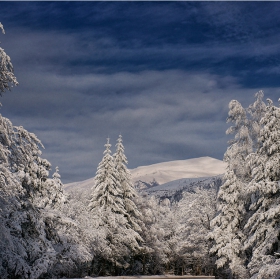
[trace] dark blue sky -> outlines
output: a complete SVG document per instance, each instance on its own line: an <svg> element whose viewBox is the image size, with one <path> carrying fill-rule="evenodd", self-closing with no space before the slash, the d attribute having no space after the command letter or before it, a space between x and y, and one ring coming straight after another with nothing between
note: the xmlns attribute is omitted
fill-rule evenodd
<svg viewBox="0 0 280 280"><path fill-rule="evenodd" d="M261 89L265 91L265 96L277 101L280 96L280 2L199 2L193 1L177 2L78 2L1 2L0 19L7 33L0 36L1 46L11 57L19 85L1 98L1 114L11 119L14 125L21 125L38 136L44 145L43 156L51 162L54 167L59 165L63 183L87 179L94 176L103 152L108 135L114 147L118 134L122 133L130 168L165 161L207 156L223 159L229 137L225 135L228 104L231 99L237 99L246 107L254 101L254 94Z"/></svg>

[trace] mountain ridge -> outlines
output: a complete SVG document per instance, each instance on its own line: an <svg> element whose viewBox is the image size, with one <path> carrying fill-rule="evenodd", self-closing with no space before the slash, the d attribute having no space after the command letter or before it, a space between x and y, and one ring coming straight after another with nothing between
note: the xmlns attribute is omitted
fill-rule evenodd
<svg viewBox="0 0 280 280"><path fill-rule="evenodd" d="M154 196L162 201L167 198L171 203L179 201L183 196L183 192L194 192L196 188L203 189L214 189L217 193L223 181L223 174L209 177L189 178L184 178L173 181L146 189L140 191L152 196Z"/></svg>
<svg viewBox="0 0 280 280"><path fill-rule="evenodd" d="M156 186L166 184L166 183L181 179L193 178L208 177L216 176L225 173L226 164L222 161L214 158L208 157L200 157L191 159L163 162L154 164L146 166L140 166L136 168L130 170L132 177L132 181L134 185L137 189L145 189ZM72 191L76 190L85 191L91 189L94 185L94 177L93 177L86 180L78 182L69 183L64 186L66 191Z"/></svg>

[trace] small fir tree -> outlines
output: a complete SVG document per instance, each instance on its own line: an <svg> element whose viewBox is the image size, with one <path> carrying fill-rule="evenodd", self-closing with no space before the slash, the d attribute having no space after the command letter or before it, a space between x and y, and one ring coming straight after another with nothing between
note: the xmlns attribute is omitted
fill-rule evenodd
<svg viewBox="0 0 280 280"><path fill-rule="evenodd" d="M260 148L260 141L259 141L261 126L262 128L261 122L262 116L263 118L266 112L266 105L263 101L264 94L262 90L261 90L255 94L255 98L256 98L255 102L249 106L247 110L251 116L251 119L249 123L250 130L250 134L253 142L253 150L254 152Z"/></svg>
<svg viewBox="0 0 280 280"><path fill-rule="evenodd" d="M187 270L193 275L201 275L203 270L205 275L213 273L214 269L214 260L209 253L209 241L207 236L210 232L210 222L216 214L216 204L217 194L215 189L209 189L209 190L197 187L193 192L187 192L183 194L183 197L172 211L173 217L177 224L175 236L177 236L174 241L176 250L174 250L178 256L178 260L181 261L182 271L184 274Z"/></svg>

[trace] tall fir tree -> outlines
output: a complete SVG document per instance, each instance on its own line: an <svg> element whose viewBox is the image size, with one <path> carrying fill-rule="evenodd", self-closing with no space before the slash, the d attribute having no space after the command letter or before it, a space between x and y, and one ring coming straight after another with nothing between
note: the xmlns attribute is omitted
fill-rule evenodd
<svg viewBox="0 0 280 280"><path fill-rule="evenodd" d="M114 158L115 166L118 176L117 180L119 181L122 192L123 198L123 202L126 213L130 226L137 232L141 231L141 228L138 223L140 222L141 214L138 209L134 201L138 198L138 194L133 185L131 180L131 176L130 172L127 168L126 164L128 163L127 159L124 153L124 148L122 138L120 134L116 146L116 152L113 156Z"/></svg>
<svg viewBox="0 0 280 280"><path fill-rule="evenodd" d="M144 241L141 236L141 229L142 219L141 214L136 205L135 202L138 198L138 194L133 185L131 180L131 176L130 172L127 168L126 164L128 163L127 159L124 153L124 148L121 135L119 135L116 146L116 151L113 156L116 170L118 175L117 179L120 185L122 191L122 195L124 208L126 212L125 216L128 222L126 229L129 238L127 245L130 251L130 258L129 262L132 265L136 256L140 254L143 249L141 245L142 245Z"/></svg>
<svg viewBox="0 0 280 280"><path fill-rule="evenodd" d="M104 211L108 210L113 213L125 215L126 213L123 203L123 196L121 187L118 179L119 175L115 167L114 159L111 154L111 145L108 137L105 147L104 155L101 161L98 166L95 179L95 184L93 189L93 193L90 205L89 204L90 209L95 209L99 211ZM101 216L105 224L106 222L107 216Z"/></svg>
<svg viewBox="0 0 280 280"><path fill-rule="evenodd" d="M256 153L251 154L249 158L249 166L251 166L253 178L248 187L248 193L251 197L251 202L250 209L252 213L245 226L245 232L248 237L245 243L246 252L250 257L248 267L252 276L262 278L279 276L280 262L279 263L280 245L280 188L279 188L280 174L280 109L274 105L270 99L267 99L268 103L264 117L261 120L262 127L260 131L260 146ZM278 273L276 268L271 270L271 267L278 268Z"/></svg>
<svg viewBox="0 0 280 280"><path fill-rule="evenodd" d="M5 92L5 91L10 90L13 85L18 85L18 83L14 73L13 65L12 65L10 57L7 55L3 48L0 47L0 95ZM5 32L2 24L0 22L0 30L2 30L2 33L5 34Z"/></svg>
<svg viewBox="0 0 280 280"><path fill-rule="evenodd" d="M225 153L224 160L227 164L227 168L224 178L224 183L221 187L218 194L218 215L212 220L211 225L214 231L209 235L214 241L214 245L210 251L217 254L217 267L229 268L232 277L246 278L248 275L245 265L246 257L243 251L243 244L244 236L242 230L243 222L246 211L245 208L245 202L244 191L246 184L250 179L249 170L246 165L246 158L252 150L252 141L249 133L248 124L248 120L246 116L246 111L237 100L232 100L229 104L229 116L227 121L235 123L227 130L227 134L235 134L235 138L229 142L230 145Z"/></svg>
<svg viewBox="0 0 280 280"><path fill-rule="evenodd" d="M40 146L43 147L36 135L27 131L22 127L13 126L11 122L0 115L0 275L4 278L27 278L75 276L74 271L79 262L85 261L90 256L86 249L79 241L79 236L73 241L73 236L77 235L77 227L70 226L74 223L59 212L66 199L63 193L62 186L48 177L51 164L45 159L41 158ZM1 47L0 50L0 94L8 90L14 85L18 84L13 72L13 67L9 57ZM69 254L69 245L76 248ZM67 237L67 243L61 241ZM61 267L62 261L65 265L64 269ZM67 264L71 264L65 273ZM0 29L4 30L0 23Z"/></svg>
<svg viewBox="0 0 280 280"><path fill-rule="evenodd" d="M106 240L109 248L104 252L101 253L100 270L102 274L117 275L119 274L121 269L125 269L129 267L129 262L130 248L134 240L131 233L131 228L128 223L127 216L123 201L123 193L119 179L119 174L115 167L114 159L111 154L109 139L107 139L107 144L105 144L105 149L102 161L99 163L95 179L95 184L93 188L93 192L89 208L93 215L97 215L99 218L99 227L105 229Z"/></svg>

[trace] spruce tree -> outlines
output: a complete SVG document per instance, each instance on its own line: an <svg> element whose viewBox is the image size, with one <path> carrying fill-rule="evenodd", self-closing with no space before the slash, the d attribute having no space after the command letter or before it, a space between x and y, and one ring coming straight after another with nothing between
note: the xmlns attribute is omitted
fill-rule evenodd
<svg viewBox="0 0 280 280"><path fill-rule="evenodd" d="M125 155L121 137L118 138L117 149L115 154L112 157L108 138L105 148L103 159L99 164L96 174L92 197L89 206L91 213L99 217L99 228L105 230L105 234L108 246L108 250L106 250L100 254L101 262L107 261L107 265L100 268L104 274L108 273L117 275L124 269L129 272L129 266L133 265L134 257L140 252L142 239L138 232L142 231L138 220L141 215L136 206L133 200L138 196L133 188L131 181L130 174L126 166L127 160Z"/></svg>
<svg viewBox="0 0 280 280"><path fill-rule="evenodd" d="M86 249L79 241L79 231L73 222L62 214L62 209L66 201L61 184L52 179L48 178L50 163L40 157L41 152L39 148L40 142L34 134L30 133L21 127L13 127L10 121L0 116L1 138L1 162L0 167L2 178L0 189L1 194L0 209L1 230L2 238L0 244L0 253L1 275L6 277L25 278L52 277L75 275L74 270L84 261L89 260L90 256Z"/></svg>
<svg viewBox="0 0 280 280"><path fill-rule="evenodd" d="M229 142L230 145L225 153L224 160L227 164L227 169L224 178L224 183L221 187L218 194L218 215L212 220L211 225L214 231L209 235L214 241L214 245L211 249L211 253L216 253L218 258L217 261L217 267L229 267L232 277L246 278L248 276L245 265L246 257L243 251L243 244L244 236L242 231L243 221L246 213L244 191L246 184L250 179L250 174L246 164L246 158L252 150L252 141L249 134L248 123L245 110L237 100L232 100L229 104L229 114L228 121L235 123L227 130L227 134L235 134L235 138Z"/></svg>
<svg viewBox="0 0 280 280"><path fill-rule="evenodd" d="M216 214L216 202L217 196L215 188L207 190L202 188L197 187L193 192L185 192L182 198L172 210L173 217L177 224L177 227L174 236L177 236L174 241L177 250L173 250L178 254L178 263L193 275L196 273L202 274L203 269L205 274L210 274L212 269L214 271L214 258L209 255L209 241L207 237L210 232L210 222Z"/></svg>
<svg viewBox="0 0 280 280"><path fill-rule="evenodd" d="M127 268L129 264L126 257L129 256L129 250L127 242L129 241L130 236L127 231L128 220L123 201L123 195L120 184L118 180L119 175L115 167L114 160L111 154L109 139L107 139L107 144L105 144L105 149L102 161L99 163L96 174L92 197L89 206L89 208L93 215L97 215L99 218L99 227L105 229L105 236L108 246L107 250L105 252L101 252L100 270L102 274L116 275L119 273L119 269Z"/></svg>
<svg viewBox="0 0 280 280"><path fill-rule="evenodd" d="M230 122L234 123L226 132L226 134L235 134L234 139L229 141L229 146L224 156L224 161L228 162L230 168L242 182L247 182L251 179L250 175L250 171L247 165L246 157L252 152L253 146L252 138L250 132L250 126L249 121L247 117L246 110L242 106L237 100L232 100L229 104L229 116L226 122Z"/></svg>
<svg viewBox="0 0 280 280"><path fill-rule="evenodd" d="M44 147L34 133L29 132L22 127L13 126L11 122L0 115L0 242L0 275L4 278L28 278L74 276L73 272L79 263L89 259L89 254L84 246L79 242L79 238L73 239L78 233L77 227L73 226L73 221L61 214L61 208L66 200L61 184L48 177L51 164L45 159L41 158L41 151L39 147ZM0 94L10 89L12 85L17 85L10 59L1 47L0 50ZM69 254L69 245L76 248ZM64 268L60 267L62 263L66 265ZM69 264L67 271L63 269ZM0 29L4 30L1 23Z"/></svg>
<svg viewBox="0 0 280 280"><path fill-rule="evenodd" d="M280 267L279 258L280 250L279 246L280 236L280 219L279 215L280 211L280 191L279 187L280 171L280 109L274 105L270 99L267 99L268 103L264 117L261 120L262 127L260 131L260 146L258 150L249 157L249 163L252 169L253 178L248 187L248 193L251 197L251 206L250 204L251 216L245 225L245 232L248 237L245 243L245 247L250 257L248 267L252 276L264 278L277 276L277 269L270 273L271 266Z"/></svg>
<svg viewBox="0 0 280 280"><path fill-rule="evenodd" d="M142 214L141 235L145 241L145 245L143 246L142 253L139 259L141 263L139 270L135 270L140 274L153 274L163 274L169 261L168 258L168 254L172 253L169 247L168 241L170 232L167 226L166 228L167 217L170 216L170 210L169 206L164 206L160 205L159 201L154 196L150 197L144 193L145 194L141 195L137 201L137 205Z"/></svg>
<svg viewBox="0 0 280 280"><path fill-rule="evenodd" d="M130 251L130 264L134 263L134 258L139 255L143 248L142 249L141 243L143 243L142 237L140 236L141 232L142 217L135 203L138 198L138 193L133 187L131 179L131 175L129 171L126 166L127 162L127 159L124 153L124 147L122 141L122 137L120 134L116 145L116 151L113 157L114 157L115 168L118 176L117 179L120 185L121 189L124 208L126 212L125 216L128 222L126 231L129 238L127 241L127 245Z"/></svg>
<svg viewBox="0 0 280 280"><path fill-rule="evenodd" d="M138 209L134 201L138 198L138 194L133 185L131 180L131 176L130 171L126 168L127 159L124 153L124 147L122 141L122 137L120 134L116 145L116 152L114 156L115 167L118 175L117 179L120 185L122 193L124 206L129 223L132 228L133 229L138 232L141 231L141 227L138 224L141 217L141 214Z"/></svg>
<svg viewBox="0 0 280 280"><path fill-rule="evenodd" d="M251 137L253 142L253 149L254 153L260 146L260 144L259 140L261 127L262 127L261 122L262 117L265 115L266 110L266 106L264 102L263 101L264 94L262 90L260 90L255 94L255 98L256 98L255 102L249 106L247 110L251 116L251 118L249 122L250 132Z"/></svg>
<svg viewBox="0 0 280 280"><path fill-rule="evenodd" d="M123 203L123 196L120 183L118 179L119 175L115 167L114 159L111 154L111 145L108 137L105 147L104 156L102 160L99 164L97 170L95 180L95 184L93 189L93 193L90 205L90 209L95 209L99 211L109 211L113 213L125 215L126 213ZM108 217L102 215L102 219L105 224Z"/></svg>
<svg viewBox="0 0 280 280"><path fill-rule="evenodd" d="M224 178L224 183L221 187L218 194L218 214L211 222L212 231L209 236L214 240L214 244L210 251L211 252L217 254L217 259L216 263L218 268L229 269L231 278L247 278L248 276L245 265L246 257L244 253L243 246L244 239L245 237L242 230L242 224L245 214L244 201L242 195L244 186L240 180L238 179L233 171L227 168Z"/></svg>
<svg viewBox="0 0 280 280"><path fill-rule="evenodd" d="M5 92L5 91L10 90L13 85L18 85L18 83L14 73L13 65L12 65L10 57L7 55L3 48L0 47L0 95ZM1 28L3 34L5 34L5 32L2 24L0 22L0 30Z"/></svg>

